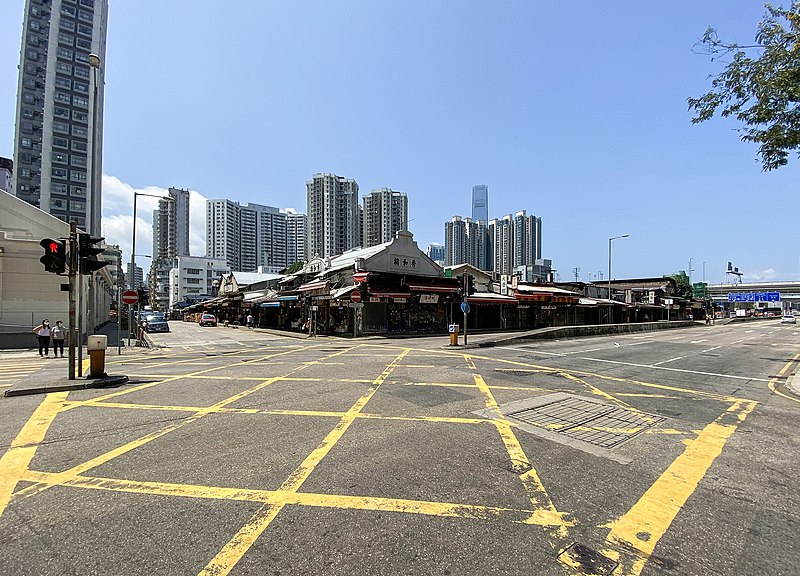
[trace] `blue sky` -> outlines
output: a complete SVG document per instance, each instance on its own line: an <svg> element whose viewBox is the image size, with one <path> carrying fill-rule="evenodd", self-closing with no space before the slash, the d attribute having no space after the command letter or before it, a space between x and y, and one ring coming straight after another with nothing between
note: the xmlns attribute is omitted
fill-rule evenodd
<svg viewBox="0 0 800 576"><path fill-rule="evenodd" d="M524 209L543 219L543 256L552 259L562 279L573 278L577 266L584 281L607 269L608 237L629 233L631 237L614 242L614 277L658 276L687 268L693 258L693 280L700 280L704 261L707 282L722 282L727 261L731 261L751 279L800 279L800 248L796 229L798 161L776 172L762 173L755 147L740 142L732 121L718 119L693 127L685 98L702 94L722 65L692 51L693 44L710 24L726 39L751 43L764 4L753 0L572 2L496 1L240 1L229 6L208 0L111 0L107 49L104 160L104 233L109 241L130 247L132 190L184 187L194 190L192 248L204 249L203 196L305 210L305 182L316 172L331 172L357 180L362 193L383 186L408 193L411 230L420 246L443 241L444 223L454 215L470 215L471 186L488 184L490 218ZM11 157L23 0L6 0L0 26L0 155ZM140 200L136 252L149 253L151 202Z"/></svg>

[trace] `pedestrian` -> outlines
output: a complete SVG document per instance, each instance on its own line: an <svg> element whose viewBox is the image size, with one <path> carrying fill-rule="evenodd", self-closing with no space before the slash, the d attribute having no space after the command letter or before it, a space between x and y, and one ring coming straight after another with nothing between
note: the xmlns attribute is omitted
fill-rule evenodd
<svg viewBox="0 0 800 576"><path fill-rule="evenodd" d="M49 348L51 336L51 329L49 319L44 319L40 325L33 329L33 333L37 336L39 348L39 356L45 358L49 358Z"/></svg>
<svg viewBox="0 0 800 576"><path fill-rule="evenodd" d="M253 318L252 314L249 314L249 312L246 318L246 324L248 329L252 329L253 327Z"/></svg>
<svg viewBox="0 0 800 576"><path fill-rule="evenodd" d="M52 330L53 347L54 357L58 357L59 352L60 350L60 357L64 359L64 344L66 337L66 329L63 325L62 321L58 320Z"/></svg>

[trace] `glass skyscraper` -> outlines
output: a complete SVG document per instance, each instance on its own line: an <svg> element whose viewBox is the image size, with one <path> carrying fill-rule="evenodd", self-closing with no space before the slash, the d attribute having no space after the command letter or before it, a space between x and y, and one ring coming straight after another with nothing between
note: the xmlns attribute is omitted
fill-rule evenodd
<svg viewBox="0 0 800 576"><path fill-rule="evenodd" d="M474 185L472 191L472 220L475 222L481 221L486 225L488 222L488 185Z"/></svg>

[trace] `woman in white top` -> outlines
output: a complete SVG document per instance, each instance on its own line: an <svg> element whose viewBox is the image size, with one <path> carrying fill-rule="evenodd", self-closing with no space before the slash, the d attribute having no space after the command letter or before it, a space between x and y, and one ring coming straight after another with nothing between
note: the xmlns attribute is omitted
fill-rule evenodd
<svg viewBox="0 0 800 576"><path fill-rule="evenodd" d="M44 319L40 325L33 329L33 333L37 335L39 346L39 353L40 357L49 358L49 350L51 335L51 327L48 319Z"/></svg>

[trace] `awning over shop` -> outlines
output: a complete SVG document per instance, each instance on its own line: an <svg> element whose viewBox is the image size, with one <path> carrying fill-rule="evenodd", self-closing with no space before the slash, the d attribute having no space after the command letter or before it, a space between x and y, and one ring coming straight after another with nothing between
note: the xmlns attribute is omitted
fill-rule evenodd
<svg viewBox="0 0 800 576"><path fill-rule="evenodd" d="M516 299L522 301L541 301L545 302L550 300L553 296L552 293L543 292L531 293L524 293L518 292L514 295Z"/></svg>
<svg viewBox="0 0 800 576"><path fill-rule="evenodd" d="M301 285L297 290L301 292L323 291L327 291L328 287L328 283L327 279L322 281L314 281Z"/></svg>
<svg viewBox="0 0 800 576"><path fill-rule="evenodd" d="M436 285L409 285L408 288L412 291L428 292L451 293L457 293L459 290L458 286Z"/></svg>
<svg viewBox="0 0 800 576"><path fill-rule="evenodd" d="M261 308L263 308L280 307L281 303L276 301L274 302L262 302L260 305Z"/></svg>
<svg viewBox="0 0 800 576"><path fill-rule="evenodd" d="M494 293L483 293L479 292L472 295L467 298L468 303L473 304L517 304L517 298Z"/></svg>
<svg viewBox="0 0 800 576"><path fill-rule="evenodd" d="M595 299L589 298L580 298L578 304L581 306L597 306L599 303L599 301Z"/></svg>
<svg viewBox="0 0 800 576"><path fill-rule="evenodd" d="M387 291L382 291L374 290L369 292L371 296L389 298L407 298L411 295L407 292Z"/></svg>
<svg viewBox="0 0 800 576"><path fill-rule="evenodd" d="M300 298L299 297L298 295L289 295L285 296L278 296L277 299L279 301L296 301Z"/></svg>
<svg viewBox="0 0 800 576"><path fill-rule="evenodd" d="M353 274L353 281L357 283L363 283L367 281L369 276L370 276L370 272L358 272Z"/></svg>
<svg viewBox="0 0 800 576"><path fill-rule="evenodd" d="M343 297L347 295L357 288L354 286L344 286L346 287L339 288L332 291L330 295L331 300L335 300Z"/></svg>

